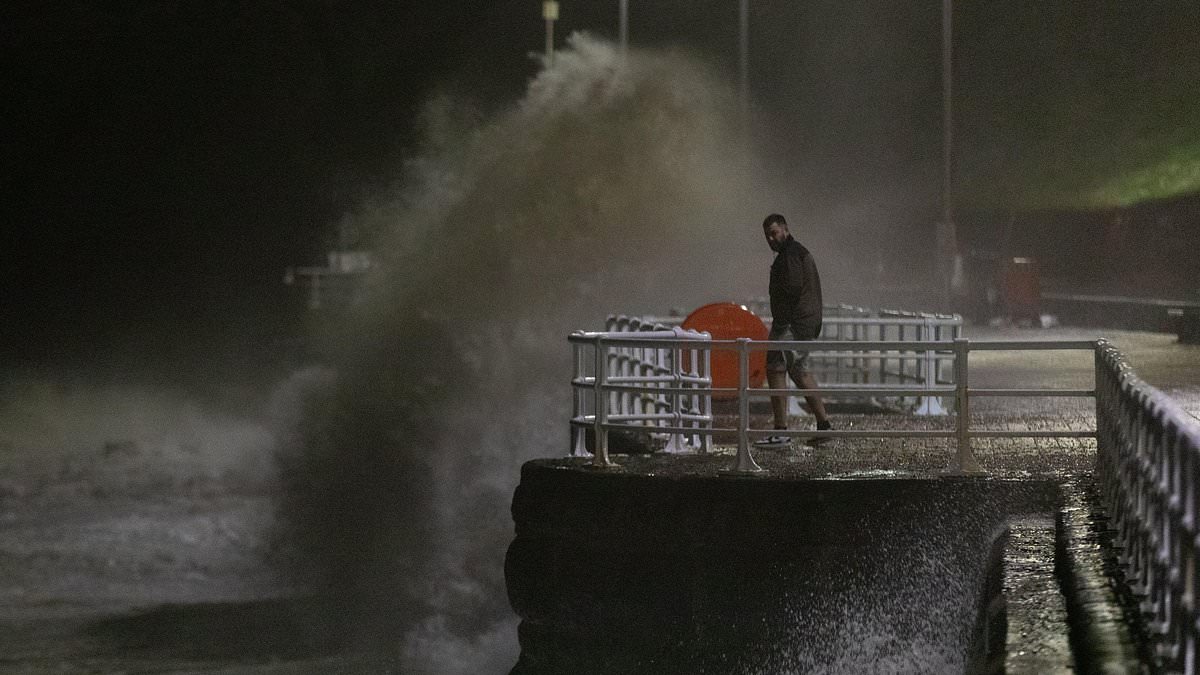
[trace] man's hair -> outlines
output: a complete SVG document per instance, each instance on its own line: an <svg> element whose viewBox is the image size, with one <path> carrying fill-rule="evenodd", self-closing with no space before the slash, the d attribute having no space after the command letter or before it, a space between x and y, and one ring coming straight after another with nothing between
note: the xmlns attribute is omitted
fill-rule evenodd
<svg viewBox="0 0 1200 675"><path fill-rule="evenodd" d="M765 230L775 223L779 223L786 229L788 226L787 222L783 215L772 213L765 218L762 225L762 229Z"/></svg>

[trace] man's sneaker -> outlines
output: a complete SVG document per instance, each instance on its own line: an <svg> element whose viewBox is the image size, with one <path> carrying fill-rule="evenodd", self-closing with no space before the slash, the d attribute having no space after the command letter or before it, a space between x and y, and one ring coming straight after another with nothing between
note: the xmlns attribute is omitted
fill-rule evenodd
<svg viewBox="0 0 1200 675"><path fill-rule="evenodd" d="M791 437L780 435L773 435L762 438L754 442L755 447L768 448L777 448L790 446L791 442Z"/></svg>
<svg viewBox="0 0 1200 675"><path fill-rule="evenodd" d="M816 447L825 444L833 439L829 437L811 437L806 442L807 445L811 447ZM825 431L832 430L832 425L829 421L817 422L817 431Z"/></svg>

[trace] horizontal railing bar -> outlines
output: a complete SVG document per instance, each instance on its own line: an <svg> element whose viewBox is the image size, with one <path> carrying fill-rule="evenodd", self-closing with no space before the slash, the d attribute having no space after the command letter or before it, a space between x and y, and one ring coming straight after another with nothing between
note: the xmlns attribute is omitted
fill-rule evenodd
<svg viewBox="0 0 1200 675"><path fill-rule="evenodd" d="M968 346L968 351L985 350L995 351L1000 350L1085 350L1094 351L1096 347L1096 341L1017 341L969 341Z"/></svg>
<svg viewBox="0 0 1200 675"><path fill-rule="evenodd" d="M619 386L627 389L631 387L649 393L663 393L667 389L657 386L638 387L632 384L622 384L629 382L645 382L651 384L657 382L676 382L676 376L649 376L645 377L631 376L614 376L605 378L605 385ZM596 381L595 376L584 376L570 380L571 384L578 387L594 388ZM696 376L682 375L678 377L678 382L700 384L707 384L711 382L711 378L703 378ZM686 389L690 392L699 392L704 390L694 386Z"/></svg>
<svg viewBox="0 0 1200 675"><path fill-rule="evenodd" d="M935 396L953 394L955 390L953 386L942 385L922 388L848 383L828 383L821 388L815 389L777 389L759 388L747 390L747 395L752 397L821 395L830 397L859 394L902 396L906 397ZM719 387L664 387L644 388L631 385L618 385L602 384L601 390L608 393L677 394L703 396L708 395L735 394L739 391L735 388ZM572 381L572 385L579 389L594 390L596 383Z"/></svg>
<svg viewBox="0 0 1200 675"><path fill-rule="evenodd" d="M843 354L866 351L890 351L894 352L921 351L949 352L953 345L948 341L898 341L802 340L778 341L748 340L747 347L753 351L785 349L823 350L834 353ZM617 337L602 337L603 341L611 345L651 347L663 349L677 348L691 350L734 350L738 348L739 341L726 339L681 338L647 339L643 336L652 334L627 333ZM987 341L969 342L968 351L998 351L1095 350L1095 341L1064 341ZM598 338L585 335L572 335L576 342L592 343ZM627 335L639 337L623 337Z"/></svg>
<svg viewBox="0 0 1200 675"><path fill-rule="evenodd" d="M825 430L789 430L763 429L747 429L748 436L780 435L790 437L851 438L951 438L957 434L954 430ZM1096 431L1027 431L990 429L986 430L970 430L970 438L1096 438ZM628 424L613 422L601 426L609 430L623 430L650 433L676 433L689 435L737 434L737 428L654 426ZM590 428L594 426L594 417L588 415L583 419L570 419L572 425Z"/></svg>
<svg viewBox="0 0 1200 675"><path fill-rule="evenodd" d="M897 325L914 326L955 327L961 325L961 317L954 315L928 316L929 317L904 315L888 316L853 315L841 315L831 314L837 309L831 308L825 308L828 312L823 319L824 325L839 324L881 325L886 326ZM669 326L682 324L684 317L647 317L642 321L643 325L652 325L656 324ZM770 321L770 316L761 316L766 321Z"/></svg>
<svg viewBox="0 0 1200 675"><path fill-rule="evenodd" d="M898 353L918 351L945 351L949 353L953 344L946 341L860 341L818 340L805 341L801 340L789 340L787 341L749 341L746 346L753 351L759 351L785 349L798 349L810 352L821 350L834 353L854 355L855 352L867 351L876 352L893 352ZM720 348L736 349L738 342L734 340L713 340L710 344Z"/></svg>
<svg viewBox="0 0 1200 675"><path fill-rule="evenodd" d="M649 433L664 433L671 432L706 435L723 432L736 433L737 428L697 427L679 427L664 425L646 425L632 424L627 422L635 422L640 420L627 420L626 423L605 423L604 427L633 431L639 431ZM571 425L588 428L594 428L595 419L593 415L586 415L568 420ZM696 420L687 420L700 422L708 420L700 419ZM673 415L669 418L674 419Z"/></svg>
<svg viewBox="0 0 1200 675"><path fill-rule="evenodd" d="M598 338L608 341L626 341L630 339L644 339L686 342L710 339L707 334L695 331L680 329L670 330L638 331L633 332L623 331L578 331L571 333L568 337L569 342L584 343L592 342Z"/></svg>
<svg viewBox="0 0 1200 675"><path fill-rule="evenodd" d="M952 438L955 434L954 429L938 430L874 430L866 429L844 430L831 430L819 431L814 429L804 430L790 429L786 430L766 429L751 429L747 432L753 435L781 435L791 437L848 438Z"/></svg>
<svg viewBox="0 0 1200 675"><path fill-rule="evenodd" d="M823 325L839 324L844 325L850 324L875 325L891 326L896 325L905 325L944 327L955 327L961 325L961 317L946 315L938 317L916 317L907 315L901 316L878 316L834 314L826 313L823 319ZM681 325L685 317L658 317L643 322L642 326L651 325L664 326L668 328ZM771 322L771 317L766 315L760 315L766 324Z"/></svg>
<svg viewBox="0 0 1200 675"><path fill-rule="evenodd" d="M826 325L848 325L911 326L927 326L950 327L960 325L960 319L931 319L900 317L891 318L829 316L823 318L822 323Z"/></svg>
<svg viewBox="0 0 1200 675"><path fill-rule="evenodd" d="M747 430L748 435L753 436L781 435L791 437L866 438L952 438L955 434L954 430L831 430L824 431L810 430L779 430L764 428ZM737 434L737 428L707 428L652 426L606 423L602 427L607 430L621 430L651 433L675 433L690 435ZM572 425L593 427L595 422L578 420L571 420Z"/></svg>
<svg viewBox="0 0 1200 675"><path fill-rule="evenodd" d="M642 425L607 423L601 426L608 430L620 430L650 433L677 433L687 435L704 435L725 434L734 435L739 431L735 428L709 427L646 426ZM595 426L593 416L584 416L584 418L574 418L569 421L571 425L591 429ZM769 431L760 429L760 435L769 435Z"/></svg>
<svg viewBox="0 0 1200 675"><path fill-rule="evenodd" d="M606 392L627 393L660 395L665 394L696 395L708 395L709 389L697 387L655 387L651 388L639 387L635 385L612 385L606 384L602 386L602 390Z"/></svg>
<svg viewBox="0 0 1200 675"><path fill-rule="evenodd" d="M726 341L706 340L699 339L693 340L681 339L649 339L640 337L608 337L602 339L606 346L616 349L654 349L668 351L677 349L683 351L701 351L710 349L714 344L719 345ZM595 344L595 338L580 341L584 344ZM627 335L640 335L634 332Z"/></svg>
<svg viewBox="0 0 1200 675"><path fill-rule="evenodd" d="M877 429L829 430L824 431L792 429L785 430L748 428L750 435L780 435L792 437L868 438L907 437L949 437L955 434L955 430L883 430ZM613 422L604 427L657 433L668 432L689 433L707 435L711 433L737 433L736 428L702 428L635 425L618 423L655 419L678 419L674 414L635 416L608 416ZM1096 430L1023 430L973 429L968 432L972 438L1095 438ZM594 425L594 416L588 415L570 419L571 424L590 427ZM678 418L699 422L708 421L706 417L698 415L682 415Z"/></svg>
<svg viewBox="0 0 1200 675"><path fill-rule="evenodd" d="M938 386L919 388L911 388L897 387L890 385L880 385L837 383L831 383L821 388L813 389L774 389L762 388L747 390L748 395L756 397L773 396L784 396L825 395L830 393L845 394L887 394L901 396L913 396L951 394L956 390L953 386Z"/></svg>
<svg viewBox="0 0 1200 675"><path fill-rule="evenodd" d="M635 422L639 421L676 420L695 422L711 422L712 418L698 413L645 413L641 414L609 414L606 419L616 422ZM646 426L645 429L658 429L657 425L653 426Z"/></svg>
<svg viewBox="0 0 1200 675"><path fill-rule="evenodd" d="M926 387L900 387L885 384L829 382L816 389L789 388L785 389L757 388L748 390L747 394L751 397L867 394L911 397L951 395L957 390L953 385L941 385ZM645 387L629 384L620 384L616 377L600 386L603 391L613 393L651 394L655 395L670 394L703 396L717 394L735 394L738 389L726 387L669 387L665 386ZM1087 398L1095 396L1095 390L1081 389L968 389L967 394L972 397L1072 397ZM576 388L595 389L595 378L588 377L571 381ZM659 381L674 381L674 378L667 378ZM636 377L625 381L638 381ZM697 381L686 379L682 381Z"/></svg>
<svg viewBox="0 0 1200 675"><path fill-rule="evenodd" d="M1046 396L1069 397L1094 397L1096 393L1094 389L1006 389L968 388L967 392L969 396L987 396L991 397Z"/></svg>
<svg viewBox="0 0 1200 675"><path fill-rule="evenodd" d="M681 375L625 376L609 376L605 378L605 384L621 384L641 382L649 383L662 382L673 382L677 381L686 383L707 384L712 381L708 378L704 378L696 376L680 374Z"/></svg>
<svg viewBox="0 0 1200 675"><path fill-rule="evenodd" d="M927 387L907 387L891 384L856 383L848 382L829 382L816 389L786 389L754 388L747 390L750 396L773 396L835 393L848 394L890 394L908 396L914 396L934 394L942 395L955 392L954 386L943 384ZM717 394L736 394L739 390L734 387L702 387L698 386L682 387L639 387L635 385L619 384L611 384L606 380L602 387L607 392L626 392L631 391L652 394L674 393L704 395ZM571 380L572 385L578 388L594 390L596 382L593 377Z"/></svg>
<svg viewBox="0 0 1200 675"><path fill-rule="evenodd" d="M829 382L816 389L778 389L758 388L747 390L750 396L788 396L822 394L832 392L843 394L866 393L904 396L941 395L955 393L954 385L942 385L918 388L906 388L885 384ZM602 387L605 391L656 394L689 394L700 395L737 393L737 388L725 387L641 387L619 384L620 381L636 381L637 377L626 380L611 377ZM1035 396L1060 397L1095 397L1095 389L1008 389L972 388L967 390L969 396L1006 397ZM591 376L572 380L572 384L577 387L595 388L595 378ZM683 376L682 381L700 383L700 379ZM671 378L656 381L675 381ZM909 376L919 381L919 377Z"/></svg>
<svg viewBox="0 0 1200 675"><path fill-rule="evenodd" d="M953 393L956 389L951 385L936 385L928 387L923 386L919 388L893 384L831 382L822 385L817 389L791 389L787 391L798 394L819 393L833 389L843 392L850 388L863 390L868 393L872 392L879 393L882 389L884 393L890 393L918 391L923 394L938 393L944 394ZM752 390L756 393L782 390L763 390ZM920 382L920 378L910 378ZM902 393L900 395L919 395Z"/></svg>
<svg viewBox="0 0 1200 675"><path fill-rule="evenodd" d="M950 353L934 353L931 357L927 352L928 350L905 352L889 352L871 351L861 352L857 350L819 351L807 351L811 358L848 359L854 359L875 361L884 360L894 360L900 358L911 361L924 361L933 360L949 362L954 361L954 355Z"/></svg>
<svg viewBox="0 0 1200 675"><path fill-rule="evenodd" d="M868 351L891 351L899 353L918 351L941 351L949 353L952 348L951 341L887 340L866 341L832 340L798 340L782 341L750 340L745 342L751 350L802 349L807 351L824 350L841 354ZM739 341L730 339L676 338L648 339L644 337L653 333L621 333L619 337L608 337L584 334L571 336L574 343L593 344L599 339L609 346L654 348L704 351L711 350L722 351L738 349Z"/></svg>
<svg viewBox="0 0 1200 675"><path fill-rule="evenodd" d="M982 430L972 430L968 433L974 438L1004 438L1008 437L1019 438L1095 438L1097 434L1096 430L1070 431L1051 431L1031 430L1027 431L984 429Z"/></svg>

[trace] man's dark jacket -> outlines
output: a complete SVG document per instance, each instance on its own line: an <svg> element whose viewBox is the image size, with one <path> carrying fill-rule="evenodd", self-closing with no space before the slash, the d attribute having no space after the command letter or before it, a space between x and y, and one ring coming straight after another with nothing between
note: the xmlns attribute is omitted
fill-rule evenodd
<svg viewBox="0 0 1200 675"><path fill-rule="evenodd" d="M810 252L790 235L776 256L771 266L769 287L770 303L774 327L791 326L798 339L814 339L819 336L822 324L822 296L820 280L815 262Z"/></svg>

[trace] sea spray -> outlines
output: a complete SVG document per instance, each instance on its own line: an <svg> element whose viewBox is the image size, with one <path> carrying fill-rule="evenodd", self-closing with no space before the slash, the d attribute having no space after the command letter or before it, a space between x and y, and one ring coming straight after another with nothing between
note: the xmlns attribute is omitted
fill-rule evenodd
<svg viewBox="0 0 1200 675"><path fill-rule="evenodd" d="M512 666L517 656L515 621L505 597L502 560L513 531L508 506L523 460L567 453L569 352L564 337L574 329L599 327L609 311L659 310L719 299L746 297L760 287L767 262L756 224L776 204L766 199L767 185L752 177L731 86L684 53L631 51L624 57L610 44L576 34L515 106L473 128L437 115L456 108L444 99L429 109L427 127L445 132L405 166L394 195L374 198L362 211L363 225L382 264L365 300L337 336L336 385L310 399L302 442L287 461L291 496L282 512L306 546L312 574L332 597L341 598L354 640L395 647L403 672L500 672Z"/></svg>

